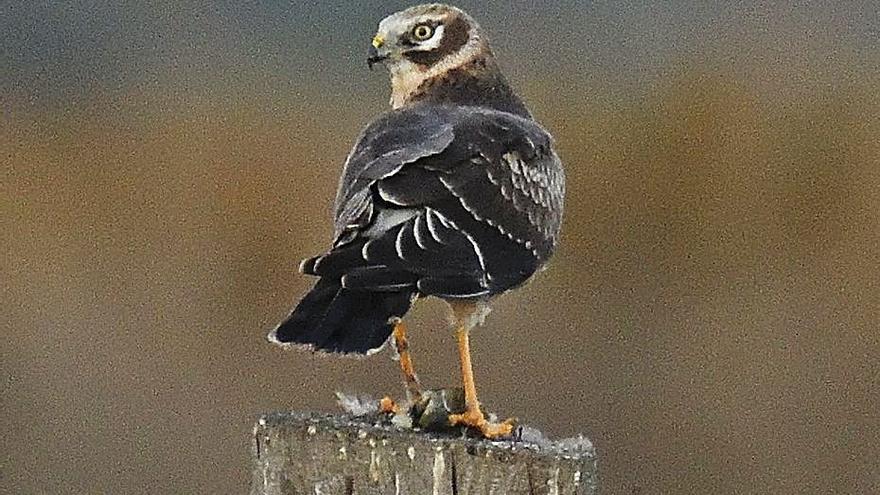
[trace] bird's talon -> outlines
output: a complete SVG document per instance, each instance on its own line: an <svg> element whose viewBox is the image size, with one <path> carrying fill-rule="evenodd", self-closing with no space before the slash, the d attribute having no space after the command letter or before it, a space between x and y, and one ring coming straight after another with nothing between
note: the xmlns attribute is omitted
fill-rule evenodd
<svg viewBox="0 0 880 495"><path fill-rule="evenodd" d="M392 399L388 396L384 396L379 400L379 404L378 411L382 414L388 414L395 415L400 412L400 406Z"/></svg>
<svg viewBox="0 0 880 495"><path fill-rule="evenodd" d="M510 436L516 423L516 418L510 418L498 423L487 421L481 411L467 411L460 414L453 414L449 416L449 423L454 426L462 425L479 431L484 438L491 439L495 439Z"/></svg>

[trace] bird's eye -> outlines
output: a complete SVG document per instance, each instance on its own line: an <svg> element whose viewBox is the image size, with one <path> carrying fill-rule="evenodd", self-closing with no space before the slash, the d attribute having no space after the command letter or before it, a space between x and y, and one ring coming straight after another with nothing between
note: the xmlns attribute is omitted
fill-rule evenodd
<svg viewBox="0 0 880 495"><path fill-rule="evenodd" d="M425 24L419 24L413 28L412 33L413 38L418 41L424 41L432 37L434 30L431 25Z"/></svg>

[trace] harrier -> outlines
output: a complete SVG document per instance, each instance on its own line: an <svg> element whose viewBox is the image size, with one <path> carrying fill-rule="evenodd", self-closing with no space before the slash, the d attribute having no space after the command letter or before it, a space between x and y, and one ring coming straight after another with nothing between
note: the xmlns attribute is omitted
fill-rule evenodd
<svg viewBox="0 0 880 495"><path fill-rule="evenodd" d="M335 205L335 233L330 251L302 262L301 273L318 277L316 284L268 338L281 345L301 345L320 352L369 354L381 348L393 335L410 400L420 398L421 388L412 366L403 319L415 299L433 295L449 303L460 355L466 411L449 416L450 425L465 425L490 438L506 436L512 431L512 421L489 422L480 409L470 359L469 331L482 322L492 298L520 286L545 266L557 245L563 211L564 173L549 133L538 124L502 74L481 28L468 14L452 6L431 3L402 10L382 20L369 50L368 65L385 64L391 75L391 109L365 128L344 164Z"/></svg>

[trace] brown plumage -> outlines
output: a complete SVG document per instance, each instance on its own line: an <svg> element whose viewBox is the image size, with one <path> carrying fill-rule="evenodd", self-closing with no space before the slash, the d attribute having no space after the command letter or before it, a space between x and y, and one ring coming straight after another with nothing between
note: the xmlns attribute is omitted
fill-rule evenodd
<svg viewBox="0 0 880 495"><path fill-rule="evenodd" d="M459 346L467 411L450 417L450 424L468 426L491 438L509 434L513 422L489 423L480 410L470 362L469 331L484 320L490 298L518 287L543 268L556 248L562 216L564 174L549 134L536 122L504 77L478 24L462 10L439 3L414 7L389 16L381 22L368 58L369 64L384 63L391 74L391 103L393 110L377 118L363 132L347 160L337 193L334 242L329 252L303 261L301 272L320 277L314 288L302 299L290 316L269 335L275 343L302 345L321 352L370 353L382 347L392 334L400 354L410 402L418 402L421 392L413 367L402 319L416 298L434 296L449 302Z"/></svg>
<svg viewBox="0 0 880 495"><path fill-rule="evenodd" d="M443 37L437 49L428 51L411 51L404 54L407 59L414 63L424 67L429 67L435 64L447 56L459 51L467 42L470 36L470 24L463 16L453 11L446 19L444 23L445 28ZM404 39L398 42L406 43L409 39L409 33L403 35Z"/></svg>

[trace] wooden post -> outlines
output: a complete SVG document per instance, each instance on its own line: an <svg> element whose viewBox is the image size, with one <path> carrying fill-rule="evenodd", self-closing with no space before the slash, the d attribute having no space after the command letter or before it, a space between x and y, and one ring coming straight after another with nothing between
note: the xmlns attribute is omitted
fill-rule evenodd
<svg viewBox="0 0 880 495"><path fill-rule="evenodd" d="M550 442L533 430L517 441L491 441L400 428L374 418L339 415L276 413L260 417L254 432L254 456L251 495L472 495L476 494L511 495L523 494L582 495L596 493L596 457L591 442L582 438Z"/></svg>

